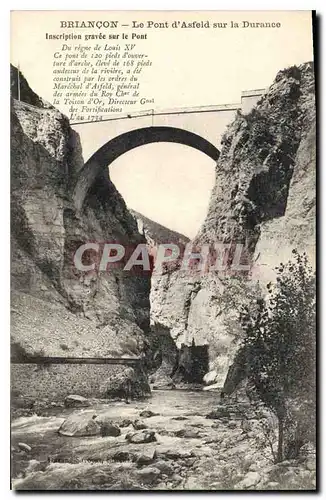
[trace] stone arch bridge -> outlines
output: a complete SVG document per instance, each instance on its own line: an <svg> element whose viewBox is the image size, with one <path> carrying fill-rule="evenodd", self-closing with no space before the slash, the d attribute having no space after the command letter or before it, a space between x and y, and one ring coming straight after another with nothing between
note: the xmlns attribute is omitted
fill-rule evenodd
<svg viewBox="0 0 326 500"><path fill-rule="evenodd" d="M122 115L112 115L100 121L72 123L72 127L80 136L84 157L87 161L79 174L74 191L74 201L77 209L81 209L88 192L99 175L118 157L130 150L143 145L158 142L169 142L182 144L196 149L207 155L216 163L219 156L219 147L221 136L226 127L232 120L239 109L244 113L248 113L264 93L264 89L242 92L241 103L157 111L152 110Z"/></svg>

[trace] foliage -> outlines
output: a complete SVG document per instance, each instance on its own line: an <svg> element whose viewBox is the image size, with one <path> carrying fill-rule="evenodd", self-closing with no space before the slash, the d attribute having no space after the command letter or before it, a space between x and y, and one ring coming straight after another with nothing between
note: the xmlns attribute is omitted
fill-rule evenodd
<svg viewBox="0 0 326 500"><path fill-rule="evenodd" d="M236 343L243 338L243 327L239 321L239 315L241 315L243 307L250 307L250 311L253 312L253 308L256 307L257 299L261 297L262 291L259 282L251 282L245 277L237 276L223 278L223 284L224 288L223 295L223 299L221 305L221 313L224 313L223 320L224 325L228 332L234 338L234 342Z"/></svg>
<svg viewBox="0 0 326 500"><path fill-rule="evenodd" d="M267 284L268 294L266 299L259 298L256 302L256 308L247 305L243 307L240 317L240 321L245 333L242 343L242 348L246 354L248 375L253 382L261 398L277 415L279 423L279 437L277 461L283 460L283 442L284 424L288 416L288 402L296 398L303 400L313 396L315 392L315 276L309 265L306 254L300 254L293 249L293 260L285 264L281 264L277 269L276 285Z"/></svg>

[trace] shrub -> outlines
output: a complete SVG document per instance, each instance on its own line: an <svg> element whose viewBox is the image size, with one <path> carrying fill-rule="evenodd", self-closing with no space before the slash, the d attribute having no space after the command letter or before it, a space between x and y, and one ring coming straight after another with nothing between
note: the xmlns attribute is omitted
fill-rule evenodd
<svg viewBox="0 0 326 500"><path fill-rule="evenodd" d="M306 254L301 255L293 249L293 260L281 265L277 268L276 285L267 284L268 298L256 301L256 307L244 306L240 318L245 334L242 344L246 357L249 377L254 384L262 400L271 408L278 418L278 447L276 461L296 456L305 438L304 427L310 424L301 419L302 415L311 420L314 414L315 402L315 276L309 265ZM284 442L287 446L283 450Z"/></svg>

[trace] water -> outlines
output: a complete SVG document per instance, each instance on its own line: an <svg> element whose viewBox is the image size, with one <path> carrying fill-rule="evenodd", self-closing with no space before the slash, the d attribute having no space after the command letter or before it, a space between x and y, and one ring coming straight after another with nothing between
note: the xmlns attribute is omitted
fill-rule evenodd
<svg viewBox="0 0 326 500"><path fill-rule="evenodd" d="M208 391L168 390L170 391L152 391L152 397L146 406L151 409L166 416L187 413L192 414L205 415L213 409L220 402L220 392Z"/></svg>
<svg viewBox="0 0 326 500"><path fill-rule="evenodd" d="M115 422L124 419L137 420L140 416L140 412L145 409L150 410L158 415L145 420L147 425L152 425L156 429L172 429L176 426L183 426L185 422L179 421L174 417L183 417L189 425L201 422L202 426L210 423L205 417L217 404L219 400L219 393L204 391L169 390L167 391L152 391L152 397L143 401L131 401L128 405L124 401L101 403L95 403L84 409L51 408L42 410L39 415L18 418L12 422L13 474L15 478L26 468L30 459L35 459L45 463L59 453L65 457L64 461L71 461L72 450L78 450L83 443L87 451L92 441L99 444L103 441L101 437L72 438L58 434L58 430L63 422L70 414L81 411L89 413L91 418L94 414L103 415ZM20 441L26 443L33 449L29 454L22 453L17 445Z"/></svg>

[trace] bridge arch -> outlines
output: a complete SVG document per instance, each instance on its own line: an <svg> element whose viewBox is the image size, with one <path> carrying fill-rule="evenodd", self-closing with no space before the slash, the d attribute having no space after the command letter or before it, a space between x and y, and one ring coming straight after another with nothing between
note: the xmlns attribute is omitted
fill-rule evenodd
<svg viewBox="0 0 326 500"><path fill-rule="evenodd" d="M199 135L183 129L173 127L161 126L152 126L129 131L120 135L109 141L96 151L85 164L79 174L75 187L73 196L75 205L77 209L81 209L88 192L99 175L116 159L123 154L137 147L148 144L158 142L168 142L177 143L189 146L202 152L216 162L219 156L219 150L211 143Z"/></svg>

